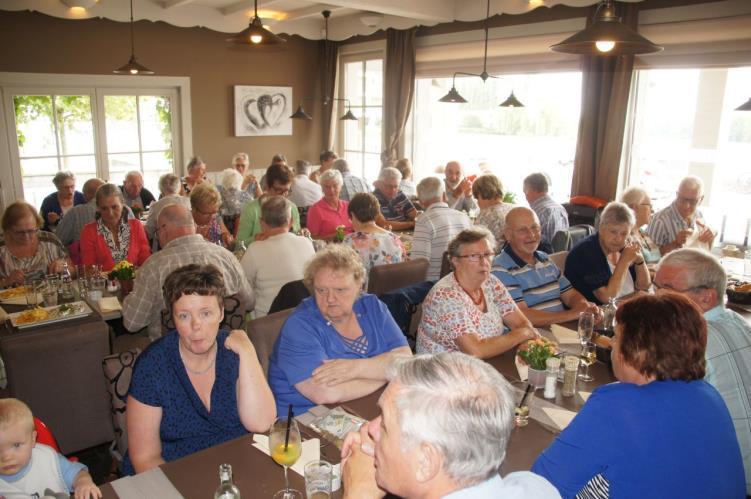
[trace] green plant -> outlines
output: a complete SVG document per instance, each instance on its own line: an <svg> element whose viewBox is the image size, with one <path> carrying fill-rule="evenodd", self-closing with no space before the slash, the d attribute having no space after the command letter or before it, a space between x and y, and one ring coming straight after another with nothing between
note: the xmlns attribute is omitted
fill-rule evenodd
<svg viewBox="0 0 751 499"><path fill-rule="evenodd" d="M527 342L519 348L517 354L530 368L538 370L546 370L546 360L551 357L555 356L556 352L555 345L549 341L543 338L537 338Z"/></svg>
<svg viewBox="0 0 751 499"><path fill-rule="evenodd" d="M516 204L516 195L512 192L506 192L503 197L503 202L506 203L512 204Z"/></svg>
<svg viewBox="0 0 751 499"><path fill-rule="evenodd" d="M108 278L111 280L133 280L135 277L135 267L131 263L126 260L121 260L123 261L118 262L108 274Z"/></svg>

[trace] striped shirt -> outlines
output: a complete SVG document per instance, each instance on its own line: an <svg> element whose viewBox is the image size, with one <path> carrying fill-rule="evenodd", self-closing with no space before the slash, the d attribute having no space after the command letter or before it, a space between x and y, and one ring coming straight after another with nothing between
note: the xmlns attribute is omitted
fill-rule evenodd
<svg viewBox="0 0 751 499"><path fill-rule="evenodd" d="M365 180L352 174L351 172L343 172L342 175L343 183L339 197L341 199L349 202L356 193L365 193L370 192L370 188Z"/></svg>
<svg viewBox="0 0 751 499"><path fill-rule="evenodd" d="M430 205L416 220L411 253L411 259L425 258L430 261L427 276L427 280L439 280L443 254L447 249L450 241L463 230L470 228L471 222L469 218L465 213L449 208L446 202L438 202Z"/></svg>
<svg viewBox="0 0 751 499"><path fill-rule="evenodd" d="M562 294L572 288L571 284L545 252L535 251L534 255L537 262L532 265L521 259L513 250L509 244L504 249L493 261L492 273L499 278L517 303L524 301L527 307L546 312L555 312L565 310L560 298Z"/></svg>
<svg viewBox="0 0 751 499"><path fill-rule="evenodd" d="M686 222L679 212L677 206L677 200L654 215L647 228L647 233L657 246L663 246L675 241L679 231L689 228L696 229L697 220L701 221L705 220L700 210L695 211L690 221Z"/></svg>
<svg viewBox="0 0 751 499"><path fill-rule="evenodd" d="M408 221L409 219L408 214L416 208L403 192L399 191L397 193L392 199L386 199L379 189L377 189L372 192L379 202L381 208L381 212L385 219L389 221Z"/></svg>
<svg viewBox="0 0 751 499"><path fill-rule="evenodd" d="M537 215L541 225L541 242L550 245L556 232L569 229L568 215L566 209L554 200L547 194L530 203L530 207Z"/></svg>

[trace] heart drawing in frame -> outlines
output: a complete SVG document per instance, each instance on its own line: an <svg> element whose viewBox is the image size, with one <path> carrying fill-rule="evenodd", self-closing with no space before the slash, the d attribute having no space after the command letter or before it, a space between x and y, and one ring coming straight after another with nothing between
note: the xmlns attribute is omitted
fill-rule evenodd
<svg viewBox="0 0 751 499"><path fill-rule="evenodd" d="M291 123L289 119L291 96L291 87L266 87L244 86L242 87L235 87L236 91L235 99L236 105L235 115L236 123L236 130L238 135L291 135Z"/></svg>

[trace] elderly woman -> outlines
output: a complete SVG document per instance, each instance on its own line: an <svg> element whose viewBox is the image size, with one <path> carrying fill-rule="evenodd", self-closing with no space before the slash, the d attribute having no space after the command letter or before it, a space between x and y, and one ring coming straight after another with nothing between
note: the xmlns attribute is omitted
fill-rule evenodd
<svg viewBox="0 0 751 499"><path fill-rule="evenodd" d="M345 233L352 232L352 223L347 212L348 202L339 198L343 182L341 173L333 168L321 173L319 180L323 193L323 198L311 206L307 215L307 227L314 239L333 240L337 237L337 227L344 226Z"/></svg>
<svg viewBox="0 0 751 499"><path fill-rule="evenodd" d="M228 230L219 214L221 199L219 192L214 186L208 183L198 185L194 188L190 195L191 208L194 221L196 225L196 232L201 235L209 242L220 245L229 249L233 249L235 242L235 238Z"/></svg>
<svg viewBox="0 0 751 499"><path fill-rule="evenodd" d="M474 223L485 227L492 233L496 240L497 244L496 251L500 251L505 242L504 231L506 214L516 206L503 202L504 194L503 186L499 178L492 174L484 174L476 179L472 185L472 192L477 201L480 211Z"/></svg>
<svg viewBox="0 0 751 499"><path fill-rule="evenodd" d="M602 386L596 389L576 417L534 464L532 471L543 476L556 486L563 497L622 497L741 498L745 496L744 471L732 419L719 393L704 380L707 328L701 312L688 298L672 293L658 296L639 296L621 305L616 312L616 330L611 357L615 376L620 382Z"/></svg>
<svg viewBox="0 0 751 499"><path fill-rule="evenodd" d="M378 226L375 221L380 211L380 206L375 196L370 193L357 193L348 204L348 214L351 219L354 232L345 236L343 243L357 251L365 268L364 289L367 289L368 276L372 268L379 265L397 263L407 260L407 252L399 237L392 233Z"/></svg>
<svg viewBox="0 0 751 499"><path fill-rule="evenodd" d="M137 267L141 266L151 254L145 230L142 223L137 219L128 219L127 214L124 210L123 195L119 188L113 184L104 184L97 189L95 199L97 209L96 220L84 226L81 232L80 246L81 258L81 263L85 265L98 264L106 271L110 270L119 262L126 260Z"/></svg>
<svg viewBox="0 0 751 499"><path fill-rule="evenodd" d="M428 294L423 304L423 315L417 332L417 353L437 353L445 351L460 351L481 358L489 358L507 351L521 343L538 336L532 325L519 310L508 292L499 279L490 273L492 260L494 256L495 241L491 233L483 227L475 227L461 232L449 243L448 252L453 271L438 281ZM510 330L504 333L504 324Z"/></svg>
<svg viewBox="0 0 751 499"><path fill-rule="evenodd" d="M659 246L655 244L647 234L646 229L652 215L652 205L650 195L641 187L635 186L627 189L621 194L620 201L628 206L632 209L635 215L636 222L632 232L632 238L640 244L642 253L647 263L657 263L661 257Z"/></svg>
<svg viewBox="0 0 751 499"><path fill-rule="evenodd" d="M150 239L158 243L155 238L158 227L157 225L159 214L163 208L172 204L181 204L190 210L190 202L188 198L179 195L180 189L180 178L176 175L172 173L167 173L160 176L158 184L161 195L159 200L154 203L150 208L145 227L147 235Z"/></svg>
<svg viewBox="0 0 751 499"><path fill-rule="evenodd" d="M631 234L636 222L634 214L630 208L623 203L611 202L604 209L601 216L598 232L586 238L571 250L566 259L565 275L574 287L589 301L599 304L607 303L609 299L625 296L638 291L645 291L650 287L651 279L642 253L640 244L632 239Z"/></svg>
<svg viewBox="0 0 751 499"><path fill-rule="evenodd" d="M123 465L126 474L139 473L176 459L251 432L265 432L275 419L274 401L253 346L245 332L241 330L228 331L218 329L223 316L225 286L221 271L213 265L192 264L173 271L166 279L163 287L164 301L168 306L176 328L154 342L139 357L135 366L128 396L126 413L129 442L128 454Z"/></svg>
<svg viewBox="0 0 751 499"><path fill-rule="evenodd" d="M40 210L40 214L44 221L42 230L52 231L56 227L63 215L69 211L73 206L86 203L86 200L82 193L75 189L75 177L71 171L59 171L53 178L53 183L57 190L44 198Z"/></svg>
<svg viewBox="0 0 751 499"><path fill-rule="evenodd" d="M55 235L49 232L40 231L43 221L33 206L23 201L16 201L8 206L3 213L0 223L3 233L0 237L0 287L4 288L23 284L27 278L42 277L48 273L59 273L63 268L63 264L67 258L63 245ZM69 266L73 268L72 262L68 260Z"/></svg>
<svg viewBox="0 0 751 499"><path fill-rule="evenodd" d="M189 195L195 186L202 184L205 180L206 165L200 157L196 156L196 157L191 158L186 168L187 170L187 175L181 179L181 194L187 196Z"/></svg>
<svg viewBox="0 0 751 499"><path fill-rule="evenodd" d="M247 172L250 165L249 161L249 157L247 153L241 152L235 154L232 158L232 164L234 168L243 178L239 189L246 191L250 195L252 200L259 197L263 194L258 181L254 175Z"/></svg>
<svg viewBox="0 0 751 499"><path fill-rule="evenodd" d="M361 294L364 270L357 253L343 245L330 245L318 253L305 267L304 282L314 296L305 299L292 313L286 321L276 342L270 360L268 377L279 411L286 413L288 405L293 403L295 414L300 414L317 404L337 403L362 397L381 387L386 381L386 368L394 357L411 353L404 336L384 304L373 295Z"/></svg>
<svg viewBox="0 0 751 499"><path fill-rule="evenodd" d="M240 214L241 214L245 204L255 199L248 191L242 188L243 180L243 176L235 169L229 168L222 171L221 182L215 187L221 196L221 200L220 213L226 227L231 233L235 233L237 228Z"/></svg>

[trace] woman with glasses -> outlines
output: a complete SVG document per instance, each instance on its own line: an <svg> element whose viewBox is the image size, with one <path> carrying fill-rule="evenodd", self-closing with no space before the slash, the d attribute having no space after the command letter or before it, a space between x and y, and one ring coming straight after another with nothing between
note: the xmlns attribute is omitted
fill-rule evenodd
<svg viewBox="0 0 751 499"><path fill-rule="evenodd" d="M27 278L42 277L48 273L57 273L62 271L64 262L68 261L69 268L74 269L73 264L67 258L63 245L53 233L39 230L44 222L33 206L23 201L16 201L8 206L4 212L0 223L3 233L0 237L0 287L5 288L23 284Z"/></svg>
<svg viewBox="0 0 751 499"><path fill-rule="evenodd" d="M191 192L190 197L191 209L194 221L196 225L196 232L204 237L207 241L224 247L229 249L233 249L235 244L235 239L225 225L222 218L219 213L221 205L221 196L218 190L212 184L206 183L197 185Z"/></svg>
<svg viewBox="0 0 751 499"><path fill-rule="evenodd" d="M96 190L95 200L97 208L96 220L84 226L81 232L80 244L81 252L81 263L85 265L99 264L104 271L109 271L119 262L126 260L135 266L140 267L151 254L147 237L143 224L137 219L128 219L121 190L115 184L104 184Z"/></svg>
<svg viewBox="0 0 751 499"><path fill-rule="evenodd" d="M80 204L85 204L86 200L83 194L75 189L75 177L73 173L69 171L59 171L52 179L56 191L45 197L41 205L40 214L44 220L42 229L48 231L54 231L63 216L73 207Z"/></svg>
<svg viewBox="0 0 751 499"><path fill-rule="evenodd" d="M417 335L417 353L437 353L445 351L460 351L481 358L489 358L505 352L537 335L529 320L520 312L510 295L499 279L491 274L491 263L494 256L495 240L491 233L482 226L462 231L449 243L448 252L453 271L440 280L431 290L423 303L423 313ZM510 330L504 333L504 325Z"/></svg>
<svg viewBox="0 0 751 499"><path fill-rule="evenodd" d="M340 200L340 195L343 183L342 175L338 170L330 169L320 175L319 180L323 193L323 197L311 206L307 215L307 226L313 238L330 241L338 238L338 227L343 226L345 234L351 233L353 226L348 213L348 201Z"/></svg>
<svg viewBox="0 0 751 499"><path fill-rule="evenodd" d="M661 256L660 249L646 233L646 228L650 221L653 212L651 200L649 194L641 187L636 186L626 189L622 194L619 201L629 206L633 211L637 222L632 230L632 238L640 244L642 253L647 264L656 263L660 260Z"/></svg>

